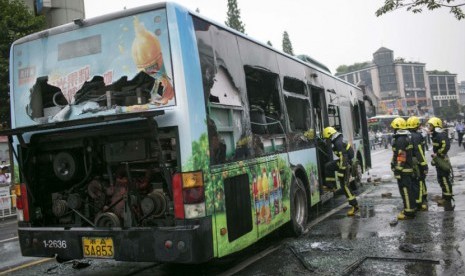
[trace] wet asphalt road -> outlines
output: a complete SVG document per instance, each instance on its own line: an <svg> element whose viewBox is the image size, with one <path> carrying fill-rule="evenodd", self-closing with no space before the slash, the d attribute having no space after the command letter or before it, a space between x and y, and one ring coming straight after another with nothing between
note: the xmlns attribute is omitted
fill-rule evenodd
<svg viewBox="0 0 465 276"><path fill-rule="evenodd" d="M346 216L348 206L309 230L306 236L288 241L278 250L240 272L236 275L422 275L465 275L465 215L465 149L457 147L456 142L452 147L450 156L455 175L453 188L456 206L454 211L446 211L433 200L442 193L436 179L435 168L431 167L427 179L429 211L417 213L416 219L405 221L398 221L397 225L391 227L391 223L402 208L402 204L397 185L393 179L387 182L390 172L389 159L391 155L391 150L378 150L373 153L373 168L371 172L371 179L380 178L386 181L365 184L369 189L367 193L358 199L361 205L367 204L373 208L367 212L362 212L353 218ZM387 193L392 193L392 197L386 198L381 195Z"/></svg>
<svg viewBox="0 0 465 276"><path fill-rule="evenodd" d="M435 197L441 194L440 188L437 183L435 170L431 166L427 180L429 203L429 211L418 213L414 220L400 221L393 227L391 223L402 208L402 204L397 185L391 177L389 162L391 155L391 150L379 149L372 153L373 167L368 174L364 175L364 179L372 178L359 191L364 193L358 197L359 204L369 206L354 217L347 217L348 204L324 220L311 226L307 234L299 238L283 238L276 234L239 254L203 265L190 266L176 265L162 265L150 263L124 263L112 261L90 260L87 267L73 268L73 263L59 264L52 260L11 272L6 275L201 275L341 275L465 275L465 241L465 150L454 143L450 152L451 160L455 173L454 191L456 206L454 212L446 212L434 202ZM320 217L346 201L343 195L338 195L332 200L319 207L312 210L314 217ZM270 246L277 248L254 263L237 270L232 267L255 255ZM381 197L386 193L392 193L392 197ZM1 268L5 269L3 260ZM14 242L8 246L14 247Z"/></svg>

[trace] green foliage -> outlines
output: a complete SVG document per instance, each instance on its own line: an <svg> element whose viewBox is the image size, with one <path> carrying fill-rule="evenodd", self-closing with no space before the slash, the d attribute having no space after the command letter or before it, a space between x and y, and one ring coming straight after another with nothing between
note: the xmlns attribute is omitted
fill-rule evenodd
<svg viewBox="0 0 465 276"><path fill-rule="evenodd" d="M440 8L449 8L451 13L459 20L463 19L465 18L465 14L461 7L465 5L465 3L458 3L454 0L408 0L385 0L384 5L375 12L376 16L380 16L392 11L399 9L405 9L413 13L421 13L425 8L429 10L434 10Z"/></svg>
<svg viewBox="0 0 465 276"><path fill-rule="evenodd" d="M268 46L272 47L273 46L271 42L268 40L267 43Z"/></svg>
<svg viewBox="0 0 465 276"><path fill-rule="evenodd" d="M192 154L187 163L182 170L189 171L202 170L205 172L204 177L204 183L209 183L213 181L208 169L210 164L209 156L208 141L208 137L206 133L201 135L198 141L192 141ZM214 206L213 207L215 194L215 187L217 183L214 185L206 185L206 189L205 191L207 214L212 214Z"/></svg>
<svg viewBox="0 0 465 276"><path fill-rule="evenodd" d="M9 56L11 45L15 40L42 29L45 27L45 18L42 16L34 16L23 3L23 1L15 0L0 0L0 81L0 121L1 123L10 121L9 81Z"/></svg>
<svg viewBox="0 0 465 276"><path fill-rule="evenodd" d="M343 74L360 70L365 68L370 65L370 62L363 62L361 63L356 63L352 65L346 66L348 65L340 65L340 66L336 68L336 75L340 75Z"/></svg>
<svg viewBox="0 0 465 276"><path fill-rule="evenodd" d="M437 107L435 108L435 112L441 119L449 121L455 120L457 117L457 112L459 109L459 107L457 101L450 101L450 106Z"/></svg>
<svg viewBox="0 0 465 276"><path fill-rule="evenodd" d="M292 43L291 42L288 34L287 31L284 31L283 35L282 46L283 52L288 53L286 54L295 55L293 54L293 50Z"/></svg>
<svg viewBox="0 0 465 276"><path fill-rule="evenodd" d="M240 32L245 33L245 26L242 22L240 16L240 10L237 5L237 1L235 0L228 0L228 4L227 19L225 22L226 26L230 27Z"/></svg>
<svg viewBox="0 0 465 276"><path fill-rule="evenodd" d="M446 71L432 70L434 71L427 71L428 74L435 75L447 75L451 74L450 72Z"/></svg>

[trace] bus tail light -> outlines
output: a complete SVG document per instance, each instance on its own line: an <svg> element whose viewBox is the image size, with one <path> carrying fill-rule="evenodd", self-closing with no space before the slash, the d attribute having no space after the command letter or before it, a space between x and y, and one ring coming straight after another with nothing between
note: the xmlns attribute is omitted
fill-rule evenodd
<svg viewBox="0 0 465 276"><path fill-rule="evenodd" d="M29 220L29 207L27 193L27 189L25 184L16 184L15 187L16 203L17 213L17 217L19 221L24 221L28 222Z"/></svg>
<svg viewBox="0 0 465 276"><path fill-rule="evenodd" d="M203 175L201 171L195 171L197 172L177 173L173 176L172 187L173 185L173 196L175 217L180 219L187 218L196 218L205 216L206 213L205 208L205 188L203 179Z"/></svg>

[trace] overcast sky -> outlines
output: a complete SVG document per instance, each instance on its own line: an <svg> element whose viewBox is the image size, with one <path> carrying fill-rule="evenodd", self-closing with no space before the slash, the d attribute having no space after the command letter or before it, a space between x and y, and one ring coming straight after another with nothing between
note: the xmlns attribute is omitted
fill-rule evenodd
<svg viewBox="0 0 465 276"><path fill-rule="evenodd" d="M275 48L282 50L282 35L284 31L288 32L295 54L306 54L327 65L333 74L339 65L347 65L372 60L372 54L382 46L394 50L394 58L401 57L408 61L426 63L426 70L439 70L457 74L457 81L465 81L465 20L458 21L447 9L443 9L414 14L401 9L380 17L375 17L375 11L385 2L381 0L270 0L237 0L246 32L250 36L265 43L269 40ZM153 0L84 0L87 18L119 10L153 3ZM227 0L176 0L176 2L192 10L199 9L201 14L220 23L225 23L227 10Z"/></svg>

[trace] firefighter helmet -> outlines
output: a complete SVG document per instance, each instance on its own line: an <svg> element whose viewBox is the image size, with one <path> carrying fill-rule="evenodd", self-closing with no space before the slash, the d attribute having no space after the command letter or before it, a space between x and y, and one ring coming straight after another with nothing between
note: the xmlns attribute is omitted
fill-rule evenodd
<svg viewBox="0 0 465 276"><path fill-rule="evenodd" d="M419 127L420 126L420 122L419 118L415 116L412 116L408 118L406 122L407 124L407 128L411 129L415 129Z"/></svg>
<svg viewBox="0 0 465 276"><path fill-rule="evenodd" d="M396 130L402 129L406 129L406 122L404 118L398 117L399 118L395 118L391 123L391 127Z"/></svg>
<svg viewBox="0 0 465 276"><path fill-rule="evenodd" d="M438 127L441 128L443 127L441 119L440 119L436 117L433 117L428 120L428 124L429 124L434 127Z"/></svg>
<svg viewBox="0 0 465 276"><path fill-rule="evenodd" d="M323 131L323 138L326 139L330 139L333 134L337 133L336 129L332 127L326 127Z"/></svg>

